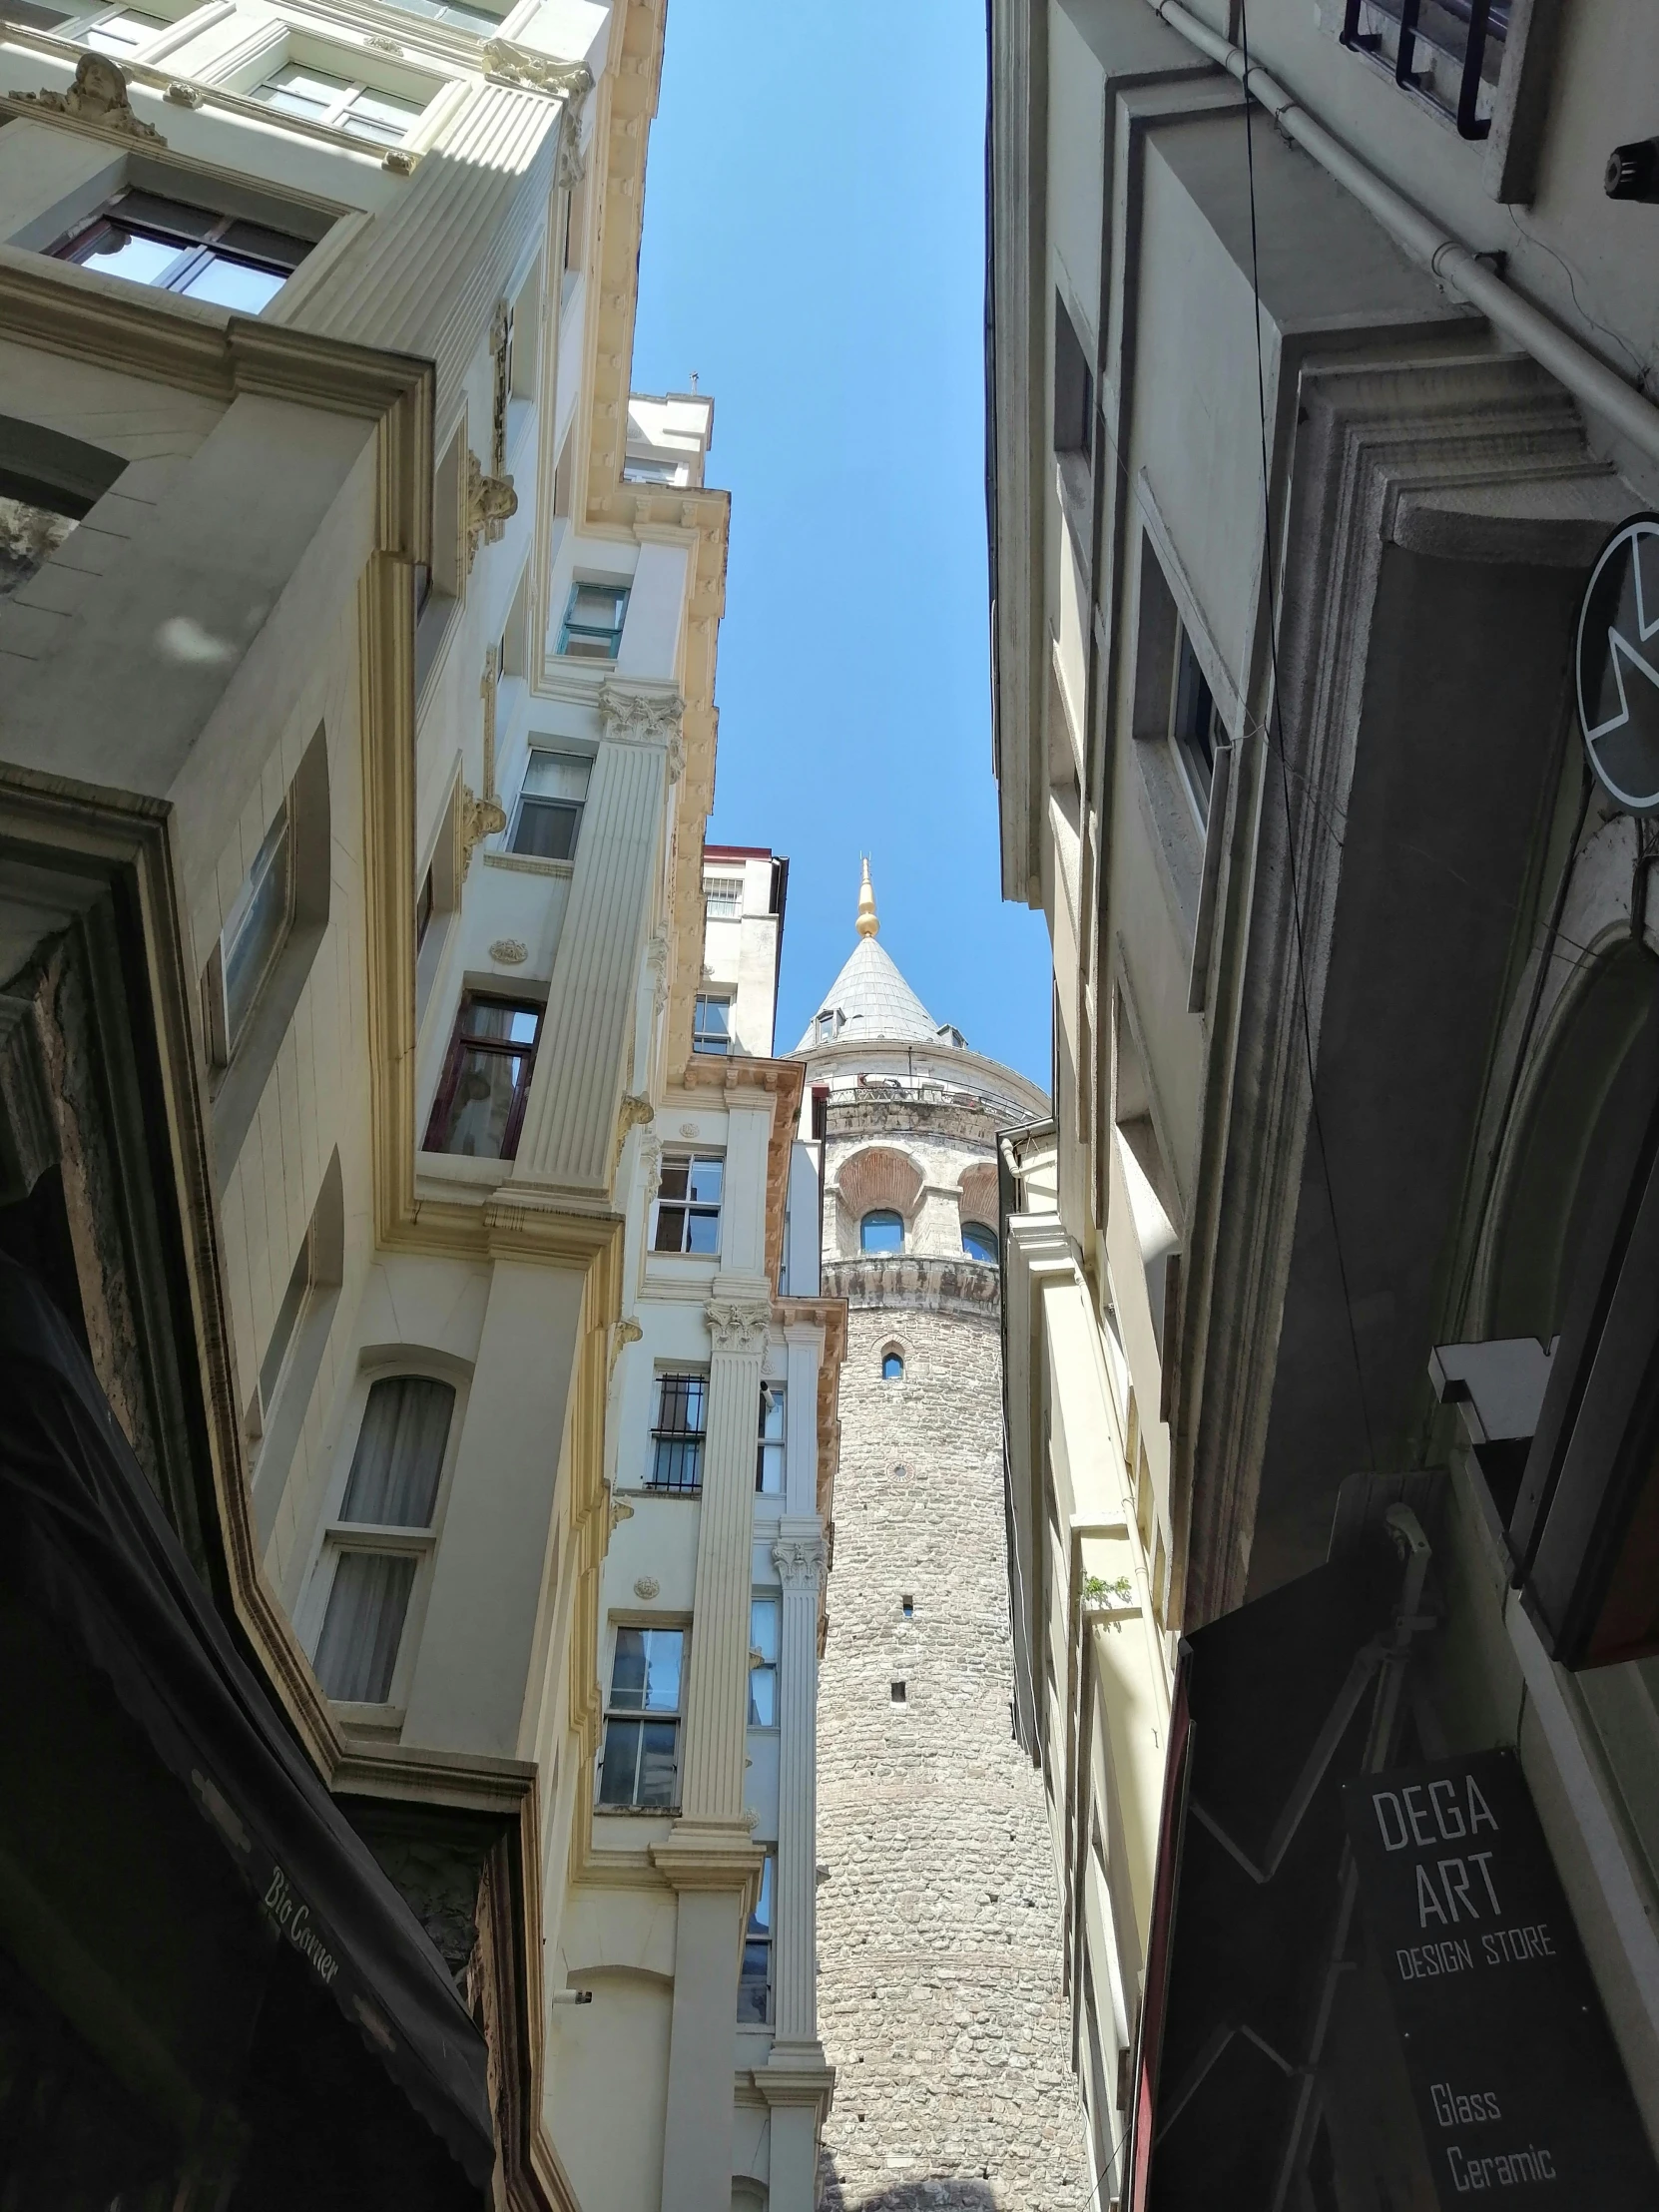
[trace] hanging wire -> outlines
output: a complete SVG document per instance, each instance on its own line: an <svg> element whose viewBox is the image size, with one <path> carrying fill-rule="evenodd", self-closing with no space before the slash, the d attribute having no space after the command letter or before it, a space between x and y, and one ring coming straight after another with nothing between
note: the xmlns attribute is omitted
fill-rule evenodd
<svg viewBox="0 0 1659 2212"><path fill-rule="evenodd" d="M1244 87L1252 284L1262 468L1265 573L1268 586L1268 636L1272 690L1273 741L1269 747L1277 763L1284 816L1298 986L1298 1007L1310 1088L1311 1118L1331 1223L1369 1463L1375 1473L1377 1457L1355 1314L1317 1088L1306 973L1300 889L1283 727L1274 597L1278 583L1274 543L1259 276L1258 222L1252 117L1255 103L1249 87L1250 61L1247 8L1240 0L1240 25Z"/></svg>

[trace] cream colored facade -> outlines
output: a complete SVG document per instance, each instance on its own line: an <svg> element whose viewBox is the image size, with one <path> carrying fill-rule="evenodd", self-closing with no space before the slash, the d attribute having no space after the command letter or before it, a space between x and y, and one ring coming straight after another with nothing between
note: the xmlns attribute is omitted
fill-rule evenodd
<svg viewBox="0 0 1659 2212"><path fill-rule="evenodd" d="M821 1296L816 1241L818 1171L812 1148L796 1141L802 1071L771 1056L783 861L711 847L703 861L708 910L701 991L729 978L735 1018L668 1079L650 1132L632 1140L623 1306L606 1451L614 1530L600 1585L600 1668L608 1714L596 1789L583 1795L557 1953L561 1982L591 1993L591 2004L561 2014L554 2052L554 2137L570 2145L571 2175L585 2212L753 2207L812 2212L819 2139L833 2080L818 2038L815 1917L818 1655L836 1457L835 1394L845 1336L844 1305ZM669 1734L654 1774L635 1764L628 1670L645 1637L655 1681L647 1702Z"/></svg>
<svg viewBox="0 0 1659 2212"><path fill-rule="evenodd" d="M665 14L653 0L522 0L503 11L358 0L162 5L156 12L34 8L0 28L0 463L7 593L0 605L0 811L7 838L3 978L53 1051L49 949L69 930L132 1034L130 1100L153 1171L124 1156L113 1179L140 1297L79 1228L74 1282L103 1383L204 1574L313 1761L436 1940L490 2039L499 2203L728 2208L737 2171L757 2201L804 2205L827 2080L813 2035L810 1883L819 1485L831 1471L835 1314L780 1276L796 1094L765 1062L694 1058L728 502L703 482L712 402L628 396L640 221ZM657 1831L594 1814L615 1617L641 1605L647 1551L661 1603L694 1616L682 1817ZM697 1344L715 1373L717 1494L624 1517L652 1362ZM654 1162L688 1128L731 1163L719 1265L647 1259ZM760 1796L746 1788L744 1723L752 1584L781 1592L789 1710ZM734 2023L743 1913L768 1842L779 1849L775 2019L744 2037ZM772 1522L752 1528L756 1403L774 1367L791 1383L790 1484ZM69 1220L101 1196L65 1170ZM187 1321L161 1327L161 1280Z"/></svg>
<svg viewBox="0 0 1659 2212"><path fill-rule="evenodd" d="M1449 2202L1431 2121L1419 2141L1385 2000L1335 1851L1292 1901L1258 1867L1232 1907L1241 1942L1330 1945L1313 1997L1275 2016L1205 1914L1225 1889L1222 1746L1238 1772L1287 1765L1262 1833L1283 1810L1292 1836L1341 1775L1515 1750L1617 2053L1606 2072L1659 2143L1659 1924L1651 1639L1591 1661L1549 1637L1514 1507L1658 948L1642 892L1626 893L1649 832L1599 787L1585 759L1571 691L1578 606L1602 545L1659 483L1651 210L1603 190L1609 154L1650 132L1654 21L1644 9L1423 10L1286 0L1009 0L992 8L990 438L997 768L1004 894L1045 913L1054 952L1053 1120L1003 1143L1010 1460L1031 1741L1051 1778L1076 2036L1102 2203L1280 2206ZM1317 1733L1263 1673L1247 1748L1192 1706L1210 1649L1368 1558L1390 1589L1408 1714L1337 1754L1333 1738L1292 1822L1290 1783Z"/></svg>

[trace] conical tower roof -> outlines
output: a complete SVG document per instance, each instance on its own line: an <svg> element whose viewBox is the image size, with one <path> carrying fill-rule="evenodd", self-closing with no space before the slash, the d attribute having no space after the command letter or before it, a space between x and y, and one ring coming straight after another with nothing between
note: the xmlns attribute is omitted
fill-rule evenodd
<svg viewBox="0 0 1659 2212"><path fill-rule="evenodd" d="M804 1053L823 1043L884 1041L912 1043L940 1041L940 1028L877 940L878 922L867 860L864 861L857 916L858 942L828 991L796 1050ZM825 1014L837 1016L830 1036L820 1029Z"/></svg>

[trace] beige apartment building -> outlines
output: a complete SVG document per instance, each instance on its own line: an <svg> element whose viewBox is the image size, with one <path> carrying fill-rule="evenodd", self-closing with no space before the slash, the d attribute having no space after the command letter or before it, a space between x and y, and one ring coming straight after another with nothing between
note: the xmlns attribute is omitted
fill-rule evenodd
<svg viewBox="0 0 1659 2212"><path fill-rule="evenodd" d="M712 402L628 394L646 156L665 33L658 0L166 0L85 10L18 0L0 21L0 1270L8 1785L0 1818L0 2012L20 2060L0 2098L11 2202L196 2206L617 2203L614 2159L644 2100L669 2114L625 2201L728 2212L739 2159L754 2201L810 2165L824 2096L800 1907L811 1856L811 1679L796 1614L816 1611L817 1485L832 1471L834 1314L783 1270L795 1095L764 1059L703 1054L704 864L728 503L704 482ZM624 1500L643 1463L644 1336L682 1125L693 1125L731 1190L718 1260L683 1261L663 1305L707 1338L719 1442L720 1506ZM791 1416L775 1696L810 1706L789 1745L792 1812L744 1793L757 1405L775 1360L788 1367ZM647 1571L688 1636L683 1747L658 1760L679 1818L632 1827L605 1812ZM780 1951L765 2031L740 2049L741 1974L773 1848ZM583 2036L627 2042L628 2105L581 2092ZM626 2028L644 1988L671 2032L636 2048Z"/></svg>
<svg viewBox="0 0 1659 2212"><path fill-rule="evenodd" d="M1361 2212L1559 2180L1571 2202L1648 2203L1659 2131L1659 1771L1647 1239L1659 943L1647 894L1654 802L1657 412L1650 12L1378 0L1002 0L992 9L990 521L1003 894L1045 911L1054 947L1054 1117L1003 1141L1008 1443L1027 1745L1050 1779L1066 1916L1062 1952L1101 2202L1155 2212L1227 2202ZM1502 1828L1490 1891L1435 1894L1454 1829L1395 1825L1390 1807L1433 1805ZM1501 1929L1523 1918L1552 1947L1516 1950Z"/></svg>

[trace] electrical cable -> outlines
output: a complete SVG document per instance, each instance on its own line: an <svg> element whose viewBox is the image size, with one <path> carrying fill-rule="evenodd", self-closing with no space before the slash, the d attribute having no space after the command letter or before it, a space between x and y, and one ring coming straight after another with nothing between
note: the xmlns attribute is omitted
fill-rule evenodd
<svg viewBox="0 0 1659 2212"><path fill-rule="evenodd" d="M1252 118L1255 101L1249 85L1249 44L1246 0L1239 0L1240 41L1244 60L1244 91L1252 284L1261 446L1264 525L1264 567L1268 596L1268 632L1274 735L1270 749L1277 761L1284 817L1301 1023L1310 1088L1311 1119L1325 1188L1370 1468L1376 1472L1377 1458L1355 1314L1317 1088L1307 985L1301 902L1282 718L1281 690L1277 656L1277 570L1274 544L1259 276L1258 221Z"/></svg>

